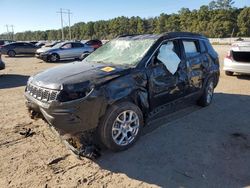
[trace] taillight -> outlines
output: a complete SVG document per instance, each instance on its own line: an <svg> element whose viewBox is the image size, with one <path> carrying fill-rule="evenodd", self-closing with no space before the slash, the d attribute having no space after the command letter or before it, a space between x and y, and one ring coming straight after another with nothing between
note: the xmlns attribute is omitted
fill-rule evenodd
<svg viewBox="0 0 250 188"><path fill-rule="evenodd" d="M226 58L232 60L232 54L230 50L226 56Z"/></svg>

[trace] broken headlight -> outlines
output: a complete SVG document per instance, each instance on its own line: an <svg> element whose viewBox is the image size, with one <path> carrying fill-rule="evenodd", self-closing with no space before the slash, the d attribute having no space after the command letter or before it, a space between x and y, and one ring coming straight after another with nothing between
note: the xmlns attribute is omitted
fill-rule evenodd
<svg viewBox="0 0 250 188"><path fill-rule="evenodd" d="M59 93L58 98L59 101L61 102L65 102L74 100L86 97L91 94L91 93L94 89L94 87L85 87L82 85L76 84L78 85L68 85L62 88L64 89Z"/></svg>

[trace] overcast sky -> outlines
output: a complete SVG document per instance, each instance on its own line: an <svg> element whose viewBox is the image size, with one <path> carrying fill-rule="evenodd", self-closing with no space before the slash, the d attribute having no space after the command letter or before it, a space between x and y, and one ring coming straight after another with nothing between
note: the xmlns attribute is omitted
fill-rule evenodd
<svg viewBox="0 0 250 188"><path fill-rule="evenodd" d="M71 16L72 24L82 21L84 22L93 21L104 19L104 20L120 16L138 16L146 18L160 15L160 13L172 13L177 12L180 8L184 7L192 9L197 9L202 5L206 5L211 1L205 0L134 0L0 0L0 33L6 32L6 24L10 25L14 25L14 31L17 32L31 30L37 30L56 29L60 28L60 15L56 13L60 8L69 9L74 13ZM250 0L235 0L235 6L238 7L250 6ZM64 15L64 24L67 25L68 21L67 15Z"/></svg>

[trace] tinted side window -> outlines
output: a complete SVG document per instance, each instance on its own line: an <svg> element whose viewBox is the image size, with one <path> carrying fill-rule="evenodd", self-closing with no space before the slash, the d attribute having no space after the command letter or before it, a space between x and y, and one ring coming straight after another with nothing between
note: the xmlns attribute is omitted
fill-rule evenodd
<svg viewBox="0 0 250 188"><path fill-rule="evenodd" d="M5 44L4 41L0 41L0 45L4 45Z"/></svg>
<svg viewBox="0 0 250 188"><path fill-rule="evenodd" d="M204 41L200 40L199 42L200 46L200 52L203 53L207 51L205 46Z"/></svg>
<svg viewBox="0 0 250 188"><path fill-rule="evenodd" d="M24 46L24 43L16 43L15 46L20 47Z"/></svg>
<svg viewBox="0 0 250 188"><path fill-rule="evenodd" d="M200 54L199 49L199 47L197 41L193 41L189 40L185 41L184 39L183 44L186 56L187 57L193 57L199 54Z"/></svg>
<svg viewBox="0 0 250 188"><path fill-rule="evenodd" d="M29 47L34 47L32 44L28 43L24 43L24 46Z"/></svg>
<svg viewBox="0 0 250 188"><path fill-rule="evenodd" d="M77 48L84 47L84 45L80 43L72 43L73 47L73 48Z"/></svg>

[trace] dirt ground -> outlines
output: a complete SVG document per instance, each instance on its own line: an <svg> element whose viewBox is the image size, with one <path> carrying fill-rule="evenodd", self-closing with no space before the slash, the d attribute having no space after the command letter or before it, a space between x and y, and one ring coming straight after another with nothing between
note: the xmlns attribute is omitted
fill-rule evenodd
<svg viewBox="0 0 250 188"><path fill-rule="evenodd" d="M119 187L222 187L246 187L250 185L250 76L239 76L227 77L222 71L220 81L216 91L213 104L207 108L203 108L193 105L167 116L162 117L157 120L150 122L151 129L137 142L135 146L126 151L118 153L103 151L101 158L94 162L87 159L80 160L70 153L42 120L35 121L30 119L26 111L23 93L28 77L49 67L58 66L59 63L53 64L45 63L33 57L18 57L14 58L2 57L6 64L6 69L0 72L0 187ZM19 132L24 128L30 128L36 133L31 137L24 138ZM222 61L229 47L225 46L214 46L220 56Z"/></svg>

